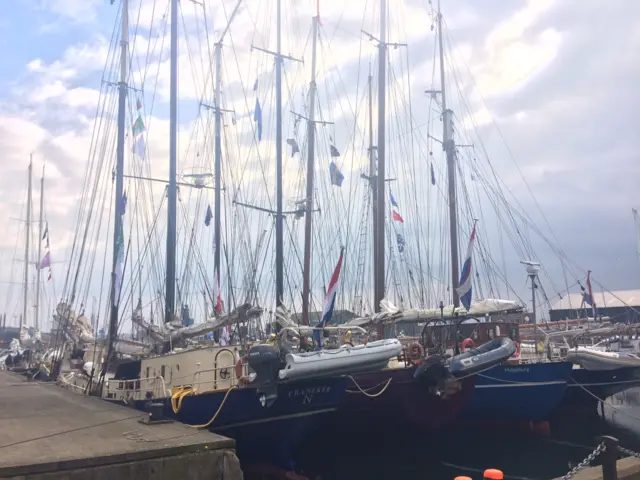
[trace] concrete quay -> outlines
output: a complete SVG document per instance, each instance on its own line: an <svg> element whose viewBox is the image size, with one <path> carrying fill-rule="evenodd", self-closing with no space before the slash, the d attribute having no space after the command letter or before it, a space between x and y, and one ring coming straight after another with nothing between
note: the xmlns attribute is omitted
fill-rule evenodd
<svg viewBox="0 0 640 480"><path fill-rule="evenodd" d="M0 431L2 435L0 442L0 479L25 480L134 480L170 480L177 479L204 480L241 480L243 476L235 451L235 442L231 439L203 430L197 430L179 423L167 423L148 425L138 422L145 414L123 406L114 405L97 398L77 394L53 384L27 381L24 377L5 371L0 371Z"/></svg>

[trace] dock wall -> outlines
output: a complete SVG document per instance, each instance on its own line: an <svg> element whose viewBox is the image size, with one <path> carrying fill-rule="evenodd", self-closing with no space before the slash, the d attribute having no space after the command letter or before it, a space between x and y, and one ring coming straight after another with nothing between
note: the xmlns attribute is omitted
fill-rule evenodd
<svg viewBox="0 0 640 480"><path fill-rule="evenodd" d="M111 464L92 466L79 466L69 470L65 469L15 476L2 476L1 479L14 480L135 480L139 479L152 480L177 480L181 479L198 480L242 480L243 476L239 462L233 450L207 450L197 452Z"/></svg>

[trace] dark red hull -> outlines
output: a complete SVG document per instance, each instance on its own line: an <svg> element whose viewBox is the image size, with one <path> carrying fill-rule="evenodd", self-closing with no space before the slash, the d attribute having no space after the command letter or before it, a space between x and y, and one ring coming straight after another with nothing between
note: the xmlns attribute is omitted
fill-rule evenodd
<svg viewBox="0 0 640 480"><path fill-rule="evenodd" d="M421 430L438 428L454 420L461 411L469 404L475 384L474 376L460 382L450 383L444 394L438 395L431 389L413 378L415 368L399 368L352 376L351 384L347 386L348 392L344 405L339 408L338 415L342 420L353 422L360 421L376 424L386 423L402 428L409 426L415 427Z"/></svg>

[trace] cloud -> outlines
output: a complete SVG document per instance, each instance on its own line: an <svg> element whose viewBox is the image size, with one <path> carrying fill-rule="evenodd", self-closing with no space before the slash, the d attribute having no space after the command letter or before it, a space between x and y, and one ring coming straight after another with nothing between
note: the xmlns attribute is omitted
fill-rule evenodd
<svg viewBox="0 0 640 480"><path fill-rule="evenodd" d="M638 201L636 191L638 141L633 120L640 106L636 85L640 69L640 25L625 1L613 0L604 12L597 1L517 1L480 7L470 0L445 5L445 33L448 106L455 111L456 143L474 145L459 150L460 243L464 252L471 216L481 216L477 265L481 276L500 265L523 298L520 258L536 254L550 275L542 280L563 289L563 264L531 227L518 219L516 232L500 237L499 230L516 229L499 196L504 196L582 266L594 270L594 277L613 288L632 287L636 279L636 257L630 208ZM100 81L103 65L118 66L118 49L97 31L61 51L56 61L35 56L16 77L21 79L0 105L0 145L5 156L1 169L0 213L9 215L23 206L24 176L30 153L35 151L36 171L47 161L47 212L58 258L69 258L88 161L102 162L100 194L112 199L110 177L114 163L116 86ZM418 285L427 283L431 305L449 296L445 166L439 143L443 131L437 105L421 92L440 88L434 33L428 29L434 18L423 0L407 0L390 5L389 41L409 44L409 49L391 49L387 101L387 171L406 223L388 225L391 251L388 255L391 300L399 303L401 285L413 285L401 303L416 306ZM347 244L342 304L351 307L355 296L370 304L370 254L361 252L361 231L369 231L370 214L365 192L369 185L358 175L368 169L369 115L365 82L371 62L375 79L377 48L362 39L361 28L376 35L378 12L355 4L326 0L321 5L317 118L334 123L317 129L315 244L313 279L317 306L342 242ZM225 116L223 162L225 245L240 297L254 258L259 258L260 295L272 298L273 218L264 213L232 207L233 199L271 209L274 197L274 133L273 57L250 48L275 49L275 28L267 28L276 8L268 2L244 2L224 42L222 79ZM212 49L236 2L230 0L203 8L182 1L179 67L179 173L210 171L213 157L212 112L198 104L214 105ZM139 24L131 30L132 72L126 125L136 119L135 99L142 100L150 163L141 162L130 154L132 139L127 137L127 171L133 175L167 178L169 90L168 26L165 11L153 10L153 1L132 1L130 20ZM284 138L296 135L304 155L305 121L295 130L291 111L306 114L310 55L308 36L316 2L302 2L284 16L283 51L305 62L284 62ZM210 277L211 232L200 225L213 194L181 187L180 198L186 217L179 219L181 251L192 252L186 233L196 224L194 237L207 266L204 273L183 272L186 260L180 258L180 274ZM167 215L161 182L143 191L130 178L125 185L135 202L127 227L134 252L143 248L133 232L136 228L151 228L153 218ZM301 261L289 242L302 240L302 223L287 216L287 299L299 299ZM291 211L304 195L305 155L292 157L285 153L285 202ZM97 2L58 1L45 3L46 9L71 23L96 21ZM101 220L100 242L94 244L97 265L110 256L108 229L112 214L107 203L94 215ZM341 189L328 185L329 141L342 151L337 161L347 178ZM162 225L154 235L153 285L163 285L164 229ZM256 95L250 88L259 77L258 97L263 107L264 139L256 146L253 111ZM15 223L14 235L5 239L1 254L7 258L21 232ZM404 259L400 258L393 243L398 232L408 240ZM495 275L483 293L504 291ZM582 275L577 266L570 265L571 283ZM117 82L117 70L109 67L106 81ZM430 186L430 168L434 166L437 183ZM56 274L59 297L63 279L62 272ZM94 264L94 284L103 272ZM376 130L377 105L372 112Z"/></svg>

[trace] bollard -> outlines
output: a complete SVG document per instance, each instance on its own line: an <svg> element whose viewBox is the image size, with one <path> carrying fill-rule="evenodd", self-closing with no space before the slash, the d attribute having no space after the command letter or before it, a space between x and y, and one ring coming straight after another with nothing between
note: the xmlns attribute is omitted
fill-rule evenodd
<svg viewBox="0 0 640 480"><path fill-rule="evenodd" d="M504 478L503 472L499 470L495 469L489 469L485 470L483 475L483 479L494 480L503 480Z"/></svg>
<svg viewBox="0 0 640 480"><path fill-rule="evenodd" d="M618 448L618 441L616 438L608 436L604 436L600 438L605 445L606 449L601 455L603 480L617 480L617 470Z"/></svg>

